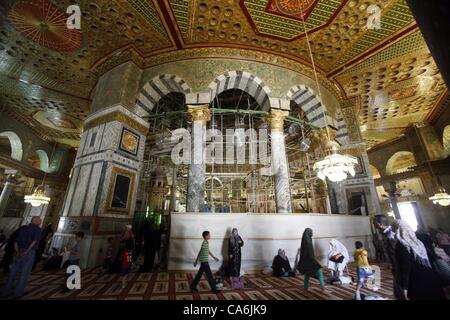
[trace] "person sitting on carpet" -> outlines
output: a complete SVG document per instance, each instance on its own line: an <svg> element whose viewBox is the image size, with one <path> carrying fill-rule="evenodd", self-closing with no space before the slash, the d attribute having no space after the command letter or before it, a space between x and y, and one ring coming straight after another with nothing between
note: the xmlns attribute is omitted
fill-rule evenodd
<svg viewBox="0 0 450 320"><path fill-rule="evenodd" d="M330 271L330 278L338 279L342 275L345 268L350 259L348 251L344 245L336 239L332 239L329 244L328 257L328 268Z"/></svg>
<svg viewBox="0 0 450 320"><path fill-rule="evenodd" d="M278 255L276 255L273 261L272 267L273 271L273 276L278 277L282 277L295 276L294 273L291 268L289 260L285 253L285 250L280 248L278 251Z"/></svg>

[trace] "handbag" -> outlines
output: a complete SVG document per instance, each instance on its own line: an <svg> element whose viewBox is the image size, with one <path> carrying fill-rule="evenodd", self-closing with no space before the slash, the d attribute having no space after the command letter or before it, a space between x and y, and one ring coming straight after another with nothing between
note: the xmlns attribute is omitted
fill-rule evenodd
<svg viewBox="0 0 450 320"><path fill-rule="evenodd" d="M244 289L244 277L242 276L238 277L231 277L231 286L233 290L238 289Z"/></svg>

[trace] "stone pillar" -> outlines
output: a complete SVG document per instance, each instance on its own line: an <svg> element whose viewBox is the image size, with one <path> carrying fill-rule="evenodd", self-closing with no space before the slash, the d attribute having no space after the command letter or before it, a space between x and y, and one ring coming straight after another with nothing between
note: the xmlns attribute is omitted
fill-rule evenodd
<svg viewBox="0 0 450 320"><path fill-rule="evenodd" d="M81 246L81 268L97 266L101 261L101 253L108 237L120 237L120 233L133 217L135 208L138 179L142 164L146 136L149 126L147 122L120 104L98 110L86 118L85 123L72 174L61 211L61 216L52 246L60 248L66 245L77 231L82 231L86 234Z"/></svg>
<svg viewBox="0 0 450 320"><path fill-rule="evenodd" d="M189 166L187 193L187 212L201 212L204 203L205 191L205 159L204 154L206 139L206 122L210 121L211 118L207 103L203 105L188 105L188 112L192 120L191 143L192 145L191 162Z"/></svg>
<svg viewBox="0 0 450 320"><path fill-rule="evenodd" d="M275 194L277 210L277 213L292 213L290 183L290 177L285 145L285 139L283 130L285 117L289 114L287 111L272 109L267 117L270 124L271 131L272 167L275 178Z"/></svg>
<svg viewBox="0 0 450 320"><path fill-rule="evenodd" d="M406 0L409 6L431 53L448 87L450 87L450 52L448 48L450 47L450 40L448 36L448 22L450 19L450 13L448 9L448 1L446 0L425 1L421 0Z"/></svg>
<svg viewBox="0 0 450 320"><path fill-rule="evenodd" d="M385 190L388 192L391 203L392 208L396 219L401 219L401 217L398 206L397 201L397 194L396 181L390 181L388 184L384 185Z"/></svg>
<svg viewBox="0 0 450 320"><path fill-rule="evenodd" d="M428 160L432 161L435 160L446 159L446 154L442 144L441 140L438 136L433 126L428 125L416 126L416 133Z"/></svg>
<svg viewBox="0 0 450 320"><path fill-rule="evenodd" d="M14 185L12 181L7 180L3 188L2 192L0 196L0 217L1 217L5 214L8 202L11 194L14 187Z"/></svg>
<svg viewBox="0 0 450 320"><path fill-rule="evenodd" d="M177 166L174 166L173 170L172 179L171 195L170 212L173 212L177 210L176 202L177 198L176 194L177 184Z"/></svg>

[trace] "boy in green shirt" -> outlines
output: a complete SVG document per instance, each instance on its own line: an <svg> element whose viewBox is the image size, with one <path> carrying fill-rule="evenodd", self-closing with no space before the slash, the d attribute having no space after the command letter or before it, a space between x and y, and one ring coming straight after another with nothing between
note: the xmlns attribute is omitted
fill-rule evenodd
<svg viewBox="0 0 450 320"><path fill-rule="evenodd" d="M204 272L210 285L213 292L216 293L218 292L208 261L209 255L216 261L220 260L214 256L209 250L209 244L208 240L210 239L210 232L205 230L202 234L204 240L202 244L198 255L194 263L194 267L196 267L197 263L200 262L200 268L198 272L190 286L191 291L198 291L196 288Z"/></svg>

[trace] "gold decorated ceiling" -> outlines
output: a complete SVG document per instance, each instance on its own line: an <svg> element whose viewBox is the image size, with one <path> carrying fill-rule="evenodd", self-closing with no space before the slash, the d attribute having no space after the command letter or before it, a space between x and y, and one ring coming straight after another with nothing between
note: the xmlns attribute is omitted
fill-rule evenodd
<svg viewBox="0 0 450 320"><path fill-rule="evenodd" d="M447 90L405 0L188 0L116 0L76 1L81 8L81 42L75 33L66 47L58 34L51 34L30 22L28 6L39 4L45 7L49 3L62 13L74 1L16 0L5 25L0 27L0 74L1 78L0 97L8 112L31 126L44 137L64 141L76 141L81 131L81 121L88 115L92 90L99 75L118 64L131 59L142 67L173 60L195 56L197 47L203 56L219 52L225 56L231 51L236 59L236 50L253 52L252 59L277 56L281 58L270 63L286 66L286 61L292 61L294 66L301 64L305 68L298 68L301 73L311 76L311 63L306 40L306 29L319 75L339 90L339 99L359 97L357 111L364 139L371 146L396 137L412 123L425 121ZM379 5L382 15L382 28L370 30L366 27L368 15L367 8L372 4ZM24 31L31 27L55 40L51 42L38 41Z"/></svg>

